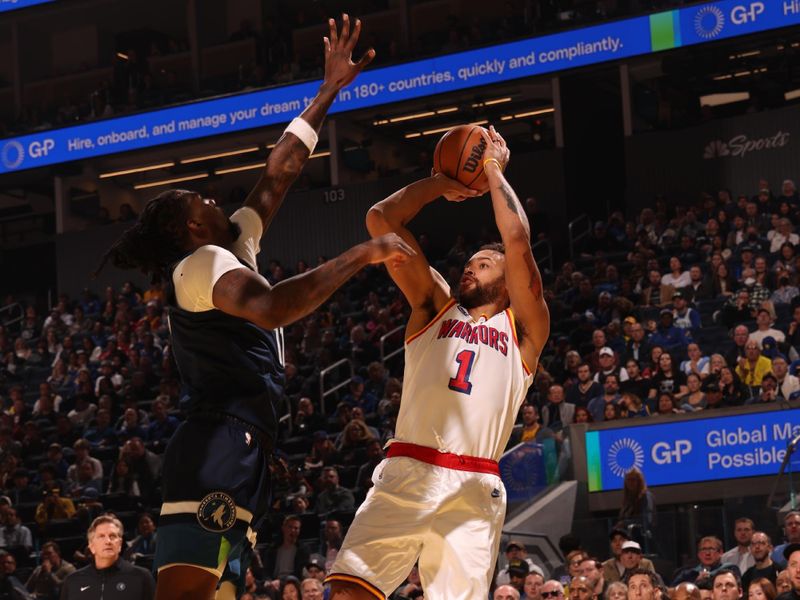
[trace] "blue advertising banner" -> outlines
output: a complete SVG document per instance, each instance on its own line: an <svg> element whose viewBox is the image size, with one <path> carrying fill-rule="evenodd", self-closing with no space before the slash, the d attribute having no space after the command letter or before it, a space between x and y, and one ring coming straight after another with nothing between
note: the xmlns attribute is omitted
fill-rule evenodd
<svg viewBox="0 0 800 600"><path fill-rule="evenodd" d="M596 492L621 489L625 473L634 467L642 471L649 486L669 485L777 474L786 453L787 445L800 434L800 409L760 413L750 413L677 422L661 421L655 424L629 425L625 427L590 431L585 434L587 466L590 492ZM791 470L800 470L800 449L791 459Z"/></svg>
<svg viewBox="0 0 800 600"><path fill-rule="evenodd" d="M29 7L41 4L53 2L55 0L0 0L0 13Z"/></svg>
<svg viewBox="0 0 800 600"><path fill-rule="evenodd" d="M353 110L564 70L672 48L800 24L800 0L762 1L723 0L715 2L454 54L389 67L367 70L350 86L340 93L330 113ZM194 103L19 137L0 141L0 174L15 171L261 127L289 121L300 113L311 100L320 82L314 81Z"/></svg>
<svg viewBox="0 0 800 600"><path fill-rule="evenodd" d="M545 461L545 449L542 444L531 442L524 442L505 453L498 462L501 478L506 489L507 499L509 503L529 500L548 485L548 478Z"/></svg>

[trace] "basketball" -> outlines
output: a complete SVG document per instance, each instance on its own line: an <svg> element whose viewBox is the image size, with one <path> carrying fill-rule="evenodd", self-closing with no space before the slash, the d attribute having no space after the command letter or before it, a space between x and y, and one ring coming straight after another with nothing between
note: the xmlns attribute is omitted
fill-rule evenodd
<svg viewBox="0 0 800 600"><path fill-rule="evenodd" d="M437 144L434 154L434 169L472 189L484 189L488 184L483 165L483 159L486 143L480 132L487 131L482 127L474 125L462 125L453 128L444 135Z"/></svg>

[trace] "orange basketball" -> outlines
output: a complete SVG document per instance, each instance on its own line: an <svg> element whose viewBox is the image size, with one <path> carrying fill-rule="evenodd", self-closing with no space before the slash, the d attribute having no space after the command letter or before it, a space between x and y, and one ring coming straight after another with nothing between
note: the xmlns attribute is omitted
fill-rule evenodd
<svg viewBox="0 0 800 600"><path fill-rule="evenodd" d="M475 189L483 189L488 185L483 165L483 160L486 143L480 132L487 130L479 126L473 125L462 125L453 128L444 135L437 144L434 154L434 169L449 177L457 180L466 186Z"/></svg>

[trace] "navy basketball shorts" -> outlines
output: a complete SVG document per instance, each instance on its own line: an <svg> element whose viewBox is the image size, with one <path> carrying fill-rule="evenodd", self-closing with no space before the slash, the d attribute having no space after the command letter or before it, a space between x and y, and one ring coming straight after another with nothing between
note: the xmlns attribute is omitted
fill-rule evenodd
<svg viewBox="0 0 800 600"><path fill-rule="evenodd" d="M214 574L222 581L231 581L242 590L251 549L256 544L255 533L269 509L270 491L269 455L256 435L250 433L245 424L226 420L188 420L179 427L169 443L164 457L162 482L163 502L160 515L154 568L159 572L172 566L194 566Z"/></svg>

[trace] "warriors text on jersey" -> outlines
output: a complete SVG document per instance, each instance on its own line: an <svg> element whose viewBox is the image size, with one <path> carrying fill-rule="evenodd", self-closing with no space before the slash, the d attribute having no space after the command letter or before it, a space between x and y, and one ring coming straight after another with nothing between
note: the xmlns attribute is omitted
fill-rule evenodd
<svg viewBox="0 0 800 600"><path fill-rule="evenodd" d="M513 313L508 309L488 318L483 316L476 322L463 307L451 299L430 324L406 340L404 385L395 438L401 441L434 448L450 453L498 460L510 436L518 412L533 377L522 357L517 339Z"/></svg>

